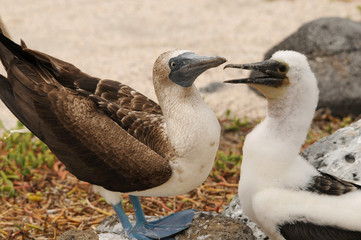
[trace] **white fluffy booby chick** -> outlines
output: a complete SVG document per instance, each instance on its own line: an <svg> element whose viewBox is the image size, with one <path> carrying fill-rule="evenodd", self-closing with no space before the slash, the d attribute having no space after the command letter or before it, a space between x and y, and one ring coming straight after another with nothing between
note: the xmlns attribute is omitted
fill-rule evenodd
<svg viewBox="0 0 361 240"><path fill-rule="evenodd" d="M299 155L300 148L305 139L318 102L318 89L316 79L310 68L305 56L297 52L291 51L278 51L268 60L262 62L250 64L230 64L225 67L248 69L262 72L263 76L253 78L229 80L228 83L245 83L259 90L268 100L267 114L265 120L258 125L246 138L243 149L243 157L239 187L239 196L244 213L260 226L265 233L273 240L361 240L361 186L348 182L318 171Z"/></svg>
<svg viewBox="0 0 361 240"><path fill-rule="evenodd" d="M3 35L0 29L0 58L7 73L7 77L0 75L0 98L24 125L44 142L73 175L82 180L94 184L106 201L112 205L129 237L139 239L156 239L167 238L189 227L194 215L193 209L178 212L154 222L146 222L138 196L168 196L186 193L201 185L211 170L218 147L220 135L220 125L214 113L203 100L193 83L204 71L219 66L225 62L225 58L214 56L201 56L189 51L176 50L161 54L154 64L153 79L155 90L159 101L159 105L128 86L116 81L101 79L87 75L71 64L34 50L28 49L23 41L20 46ZM128 193L135 210L136 220L135 226L131 225L123 209L120 193Z"/></svg>

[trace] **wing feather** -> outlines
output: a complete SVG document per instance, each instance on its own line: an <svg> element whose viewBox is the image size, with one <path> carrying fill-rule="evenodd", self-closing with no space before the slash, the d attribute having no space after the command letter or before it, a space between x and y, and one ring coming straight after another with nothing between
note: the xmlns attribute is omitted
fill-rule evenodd
<svg viewBox="0 0 361 240"><path fill-rule="evenodd" d="M334 195L340 195L355 191L361 190L361 186L358 185L338 178L329 174L321 172L319 172L319 175L315 176L313 180L309 186L308 186L307 190L321 194Z"/></svg>
<svg viewBox="0 0 361 240"><path fill-rule="evenodd" d="M167 152L173 152L163 130L163 119L160 108L157 104L123 84L109 80L102 80L89 76L70 64L42 53L19 46L0 34L0 56L8 74L8 78L0 76L0 97L11 111L36 135L49 146L53 152L67 167L75 176L82 180L104 187L109 190L122 192L139 191L157 186L168 180L172 172L168 162L169 160ZM160 148L154 141L160 143Z"/></svg>
<svg viewBox="0 0 361 240"><path fill-rule="evenodd" d="M322 226L318 225L308 222L294 222L292 223L286 223L280 226L279 229L282 236L287 240L346 240L361 240L361 231L353 231L342 229L337 227L329 226Z"/></svg>
<svg viewBox="0 0 361 240"><path fill-rule="evenodd" d="M102 80L98 78L92 77L82 72L73 65L40 52L26 48L25 47L24 51L31 54L45 66L46 66L60 84L71 89L80 89L96 95L119 105L123 108L130 109L134 111L146 111L144 112L163 114L158 104L128 86L116 81L108 80Z"/></svg>

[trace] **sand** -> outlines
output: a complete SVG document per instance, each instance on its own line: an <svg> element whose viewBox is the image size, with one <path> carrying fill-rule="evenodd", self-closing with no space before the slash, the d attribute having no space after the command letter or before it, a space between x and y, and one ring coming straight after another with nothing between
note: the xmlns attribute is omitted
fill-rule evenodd
<svg viewBox="0 0 361 240"><path fill-rule="evenodd" d="M241 0L188 0L182 1L160 0L155 1L119 0L98 1L94 0L50 0L0 0L0 15L13 39L18 42L21 37L30 48L36 49L72 63L88 74L103 78L117 80L127 84L156 101L151 78L153 64L158 55L165 51L176 49L187 49L203 55L219 55L227 58L230 63L241 63L259 61L263 59L263 54L270 48L298 29L302 24L321 17L345 17L357 21L361 20L360 1L300 0L289 1ZM266 101L252 92L246 86L234 85L227 85L214 93L204 95L204 99L221 118L228 108L232 114L241 117L246 116L251 119L264 117ZM224 71L221 67L206 72L195 83L200 89L213 82L220 82L227 79L245 76L249 73L230 69ZM0 109L0 118L8 129L14 125L14 119L1 104Z"/></svg>

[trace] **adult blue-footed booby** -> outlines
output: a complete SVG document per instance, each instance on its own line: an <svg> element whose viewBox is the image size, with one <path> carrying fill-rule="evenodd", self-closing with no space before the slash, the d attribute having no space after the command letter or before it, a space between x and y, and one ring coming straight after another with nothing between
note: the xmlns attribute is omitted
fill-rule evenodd
<svg viewBox="0 0 361 240"><path fill-rule="evenodd" d="M242 172L239 184L239 196L244 213L260 226L265 233L273 240L361 240L361 186L337 178L328 174L318 171L299 155L300 148L305 139L314 114L318 99L318 89L316 79L310 68L305 55L292 51L277 51L270 60L252 64L230 64L225 67L249 69L261 72L265 75L255 78L238 79L225 81L229 83L245 83L259 90L268 100L268 104L266 117L245 139L243 150Z"/></svg>
<svg viewBox="0 0 361 240"><path fill-rule="evenodd" d="M7 72L7 78L0 75L0 98L22 123L44 142L48 145L51 150L66 166L69 171L81 180L94 184L97 191L112 205L129 237L139 239L159 239L168 237L188 227L193 218L194 210L188 210L173 214L157 221L148 223L145 219L138 196L168 196L186 193L200 185L207 177L211 169L219 143L220 133L220 125L213 111L205 104L193 83L198 76L208 69L218 66L226 61L224 58L200 56L188 51L179 50L163 53L155 62L153 72L153 81L159 105L127 86L118 82L91 77L72 65L43 53L27 48L23 41L21 47L0 33L0 58ZM135 227L130 224L122 206L120 193L129 193L135 211L136 219Z"/></svg>

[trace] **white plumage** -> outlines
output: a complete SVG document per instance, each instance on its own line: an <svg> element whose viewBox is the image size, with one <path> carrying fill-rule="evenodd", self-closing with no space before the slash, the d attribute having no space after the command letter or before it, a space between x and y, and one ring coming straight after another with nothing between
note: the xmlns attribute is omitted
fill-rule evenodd
<svg viewBox="0 0 361 240"><path fill-rule="evenodd" d="M314 114L318 99L318 89L316 79L310 68L305 55L292 51L277 51L271 59L262 63L227 66L257 70L267 74L263 77L250 79L233 80L227 81L233 83L246 83L251 85L267 96L268 104L266 118L246 137L243 149L243 157L239 187L239 196L244 213L260 226L265 233L273 240L296 239L361 239L361 186L354 185L322 173L318 171L299 155L300 148L305 139ZM343 192L345 185L349 186L350 190ZM356 236L356 238L349 237L350 231ZM336 235L340 232L346 232L341 237ZM322 231L321 237L314 237ZM330 232L330 228L334 228L335 232ZM318 183L325 180L325 185ZM285 228L291 226L292 231ZM299 231L295 237L295 231Z"/></svg>

